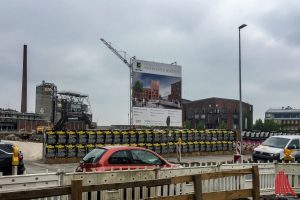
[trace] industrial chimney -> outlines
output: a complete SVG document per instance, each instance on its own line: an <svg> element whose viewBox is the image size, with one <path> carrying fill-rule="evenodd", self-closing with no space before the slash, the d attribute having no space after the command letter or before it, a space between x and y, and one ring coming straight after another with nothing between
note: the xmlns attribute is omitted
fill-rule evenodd
<svg viewBox="0 0 300 200"><path fill-rule="evenodd" d="M23 50L23 66L22 83L22 88L21 105L21 111L22 113L26 113L27 111L27 45L24 45Z"/></svg>

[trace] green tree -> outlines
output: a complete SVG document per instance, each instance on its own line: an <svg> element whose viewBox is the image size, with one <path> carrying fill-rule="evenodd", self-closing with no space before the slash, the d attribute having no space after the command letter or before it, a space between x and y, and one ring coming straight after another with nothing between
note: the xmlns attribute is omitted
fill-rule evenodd
<svg viewBox="0 0 300 200"><path fill-rule="evenodd" d="M198 122L197 129L198 130L204 130L205 129L205 125L204 124L200 122L199 124Z"/></svg>
<svg viewBox="0 0 300 200"><path fill-rule="evenodd" d="M220 124L219 122L218 129L227 129L227 124L223 121L222 120Z"/></svg>
<svg viewBox="0 0 300 200"><path fill-rule="evenodd" d="M191 129L192 127L191 121L188 120L183 123L183 127L187 129Z"/></svg>
<svg viewBox="0 0 300 200"><path fill-rule="evenodd" d="M280 125L278 124L273 120L265 120L264 126L264 130L262 131L272 132L276 131L280 131Z"/></svg>
<svg viewBox="0 0 300 200"><path fill-rule="evenodd" d="M141 81L137 80L134 85L133 87L133 91L136 92L143 92L143 83Z"/></svg>
<svg viewBox="0 0 300 200"><path fill-rule="evenodd" d="M264 124L262 120L261 119L257 119L259 120L256 120L254 125L253 126L253 130L258 130L263 131L264 127Z"/></svg>

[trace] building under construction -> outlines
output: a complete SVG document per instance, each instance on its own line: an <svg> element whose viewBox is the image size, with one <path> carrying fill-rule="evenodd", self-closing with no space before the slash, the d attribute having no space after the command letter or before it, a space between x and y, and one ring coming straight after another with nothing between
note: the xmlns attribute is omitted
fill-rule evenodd
<svg viewBox="0 0 300 200"><path fill-rule="evenodd" d="M55 130L84 130L88 128L92 128L95 126L92 122L92 113L91 115L89 100L88 95L85 95L73 92L58 92L55 84L51 83L47 83L43 81L42 84L36 87L36 113L41 115L41 116L50 123Z"/></svg>

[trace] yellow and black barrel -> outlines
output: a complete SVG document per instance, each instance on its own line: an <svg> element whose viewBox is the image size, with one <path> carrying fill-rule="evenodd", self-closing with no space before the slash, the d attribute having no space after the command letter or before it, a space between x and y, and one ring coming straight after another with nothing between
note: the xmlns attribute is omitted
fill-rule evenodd
<svg viewBox="0 0 300 200"><path fill-rule="evenodd" d="M217 151L217 142L216 141L212 141L211 144L211 150L212 152Z"/></svg>
<svg viewBox="0 0 300 200"><path fill-rule="evenodd" d="M150 130L146 130L145 133L146 134L145 143L153 143L153 132Z"/></svg>
<svg viewBox="0 0 300 200"><path fill-rule="evenodd" d="M191 142L195 141L194 132L194 130L189 129L185 132L187 132L187 141Z"/></svg>
<svg viewBox="0 0 300 200"><path fill-rule="evenodd" d="M168 153L168 147L167 143L161 143L161 153L164 154Z"/></svg>
<svg viewBox="0 0 300 200"><path fill-rule="evenodd" d="M105 135L103 131L99 130L97 131L96 132L96 144L104 144L105 142Z"/></svg>
<svg viewBox="0 0 300 200"><path fill-rule="evenodd" d="M180 131L176 129L174 132L174 142L176 142L180 139L178 138L181 138L181 132Z"/></svg>
<svg viewBox="0 0 300 200"><path fill-rule="evenodd" d="M210 141L207 141L205 142L206 152L211 152L212 150L212 146Z"/></svg>
<svg viewBox="0 0 300 200"><path fill-rule="evenodd" d="M210 130L205 130L206 136L206 140L204 141L212 141L212 134Z"/></svg>
<svg viewBox="0 0 300 200"><path fill-rule="evenodd" d="M217 131L216 130L212 130L211 133L212 137L211 141L217 141Z"/></svg>
<svg viewBox="0 0 300 200"><path fill-rule="evenodd" d="M136 131L132 130L130 132L129 130L130 140L130 144L137 144L137 136Z"/></svg>
<svg viewBox="0 0 300 200"><path fill-rule="evenodd" d="M203 130L201 130L199 131L200 135L200 141L206 141L206 132Z"/></svg>
<svg viewBox="0 0 300 200"><path fill-rule="evenodd" d="M66 154L67 156L65 157L72 158L76 157L76 150L75 145L69 144L70 145L66 145Z"/></svg>
<svg viewBox="0 0 300 200"><path fill-rule="evenodd" d="M66 144L67 140L67 136L65 131L57 131L56 133L57 137L56 135L57 140L57 144L61 144L62 145Z"/></svg>
<svg viewBox="0 0 300 200"><path fill-rule="evenodd" d="M66 131L67 139L67 144L69 145L73 145L77 144L77 136L75 132L76 131Z"/></svg>
<svg viewBox="0 0 300 200"><path fill-rule="evenodd" d="M161 142L163 143L167 143L169 140L169 131L167 130L161 130Z"/></svg>
<svg viewBox="0 0 300 200"><path fill-rule="evenodd" d="M206 150L206 145L204 141L200 141L199 144L200 148L200 152L205 152Z"/></svg>
<svg viewBox="0 0 300 200"><path fill-rule="evenodd" d="M222 141L217 141L217 151L223 151L223 146Z"/></svg>
<svg viewBox="0 0 300 200"><path fill-rule="evenodd" d="M119 130L115 130L111 133L113 133L113 144L120 144L122 140L122 136L120 131Z"/></svg>
<svg viewBox="0 0 300 200"><path fill-rule="evenodd" d="M87 144L95 144L96 142L96 132L94 131L86 131L87 137Z"/></svg>
<svg viewBox="0 0 300 200"><path fill-rule="evenodd" d="M56 134L55 132L51 130L47 130L46 133L46 139L45 143L49 145L55 145L57 142L56 138Z"/></svg>
<svg viewBox="0 0 300 200"><path fill-rule="evenodd" d="M53 145L46 145L45 156L47 158L54 158L56 153L55 146Z"/></svg>
<svg viewBox="0 0 300 200"><path fill-rule="evenodd" d="M145 143L138 143L137 146L143 148L147 148Z"/></svg>
<svg viewBox="0 0 300 200"><path fill-rule="evenodd" d="M93 144L87 144L86 147L86 153L88 153L94 149L95 147L95 145Z"/></svg>
<svg viewBox="0 0 300 200"><path fill-rule="evenodd" d="M95 148L100 148L104 146L104 144L97 144L96 143Z"/></svg>
<svg viewBox="0 0 300 200"><path fill-rule="evenodd" d="M187 142L188 140L188 135L187 130L184 130L184 129L180 131L181 133L181 137L182 141Z"/></svg>
<svg viewBox="0 0 300 200"><path fill-rule="evenodd" d="M188 151L188 146L186 142L182 142L181 145L181 149L182 153L187 153Z"/></svg>
<svg viewBox="0 0 300 200"><path fill-rule="evenodd" d="M158 130L153 130L153 143L160 143L161 141L162 133Z"/></svg>
<svg viewBox="0 0 300 200"><path fill-rule="evenodd" d="M195 141L200 141L201 140L200 136L200 132L197 130L193 130L194 140Z"/></svg>
<svg viewBox="0 0 300 200"><path fill-rule="evenodd" d="M190 151L190 153L195 151L195 146L193 141L189 141L188 143L187 141L188 151L189 153Z"/></svg>
<svg viewBox="0 0 300 200"><path fill-rule="evenodd" d="M144 130L138 130L137 133L137 143L145 143L145 139L146 135Z"/></svg>
<svg viewBox="0 0 300 200"><path fill-rule="evenodd" d="M175 131L173 130L167 130L168 142L173 142L174 144L175 140Z"/></svg>
<svg viewBox="0 0 300 200"><path fill-rule="evenodd" d="M151 143L146 143L147 150L148 149L154 151L154 145Z"/></svg>
<svg viewBox="0 0 300 200"><path fill-rule="evenodd" d="M129 144L129 133L125 130L124 129L121 133L122 139L121 143L124 144Z"/></svg>
<svg viewBox="0 0 300 200"><path fill-rule="evenodd" d="M168 142L168 153L172 153L176 152L176 144L173 142Z"/></svg>
<svg viewBox="0 0 300 200"><path fill-rule="evenodd" d="M154 151L159 154L161 154L161 144L159 143L154 143L153 146Z"/></svg>
<svg viewBox="0 0 300 200"><path fill-rule="evenodd" d="M194 143L194 150L195 152L199 152L200 150L200 143L197 141L192 142Z"/></svg>
<svg viewBox="0 0 300 200"><path fill-rule="evenodd" d="M223 133L223 141L228 141L229 139L229 132L226 130L224 130Z"/></svg>
<svg viewBox="0 0 300 200"><path fill-rule="evenodd" d="M229 141L234 141L235 139L235 132L233 131L229 131Z"/></svg>
<svg viewBox="0 0 300 200"><path fill-rule="evenodd" d="M66 156L66 149L65 145L62 145L58 144L60 145L55 145L56 153L55 157L58 158L65 158Z"/></svg>
<svg viewBox="0 0 300 200"><path fill-rule="evenodd" d="M223 149L223 151L228 151L228 141L222 141Z"/></svg>
<svg viewBox="0 0 300 200"><path fill-rule="evenodd" d="M86 149L85 145L79 144L77 144L76 147L76 157L81 158L83 158L86 154Z"/></svg>
<svg viewBox="0 0 300 200"><path fill-rule="evenodd" d="M217 139L218 141L222 141L223 139L223 130L217 130Z"/></svg>
<svg viewBox="0 0 300 200"><path fill-rule="evenodd" d="M78 144L86 145L87 143L87 135L85 131L76 131L77 135L77 138Z"/></svg>
<svg viewBox="0 0 300 200"><path fill-rule="evenodd" d="M104 130L105 136L105 144L113 144L113 135L111 131L110 130L106 130L105 132Z"/></svg>

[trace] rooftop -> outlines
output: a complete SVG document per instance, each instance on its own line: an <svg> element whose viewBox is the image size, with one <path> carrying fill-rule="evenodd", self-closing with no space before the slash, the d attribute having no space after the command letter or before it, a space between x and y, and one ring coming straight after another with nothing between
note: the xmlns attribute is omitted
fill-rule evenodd
<svg viewBox="0 0 300 200"><path fill-rule="evenodd" d="M289 106L288 107L276 108L271 108L266 111L266 113L300 113L300 109L296 109Z"/></svg>

